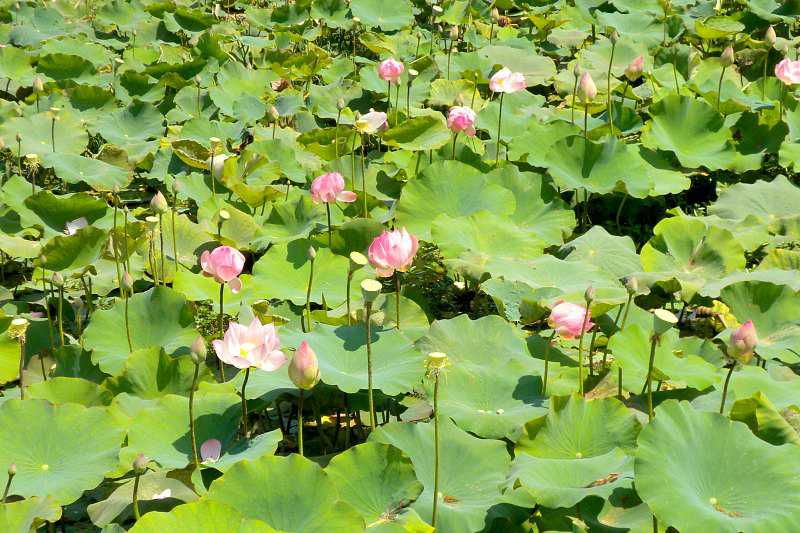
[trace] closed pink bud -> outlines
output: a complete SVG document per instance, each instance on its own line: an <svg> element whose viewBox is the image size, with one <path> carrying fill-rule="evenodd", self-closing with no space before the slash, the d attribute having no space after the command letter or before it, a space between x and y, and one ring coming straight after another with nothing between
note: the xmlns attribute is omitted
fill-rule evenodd
<svg viewBox="0 0 800 533"><path fill-rule="evenodd" d="M594 325L591 321L591 311L583 306L563 301L558 301L551 311L548 321L549 325L564 339L571 339L580 336L581 331L589 331ZM585 330L584 327L584 321L586 321Z"/></svg>
<svg viewBox="0 0 800 533"><path fill-rule="evenodd" d="M723 66L727 67L733 65L735 61L735 55L732 46L727 46L724 50L720 57L720 60Z"/></svg>
<svg viewBox="0 0 800 533"><path fill-rule="evenodd" d="M286 356L280 349L280 342L273 323L263 325L258 318L254 318L247 327L232 321L222 339L213 340L212 344L218 358L224 362L240 369L253 368L258 368L265 371L273 371L279 369L287 360Z"/></svg>
<svg viewBox="0 0 800 533"><path fill-rule="evenodd" d="M227 246L219 246L210 252L206 250L201 254L200 261L201 267L204 275L208 277L212 277L219 283L228 283L232 292L237 293L241 288L241 282L238 277L242 270L245 262L245 258L243 254L234 248Z"/></svg>
<svg viewBox="0 0 800 533"><path fill-rule="evenodd" d="M777 40L777 36L774 28L771 24L766 31L765 34L765 40L770 46L774 46Z"/></svg>
<svg viewBox="0 0 800 533"><path fill-rule="evenodd" d="M320 380L320 371L318 361L315 353L304 339L297 349L288 367L288 374L293 383L300 389L309 390L313 388Z"/></svg>
<svg viewBox="0 0 800 533"><path fill-rule="evenodd" d="M398 83L399 78L405 69L404 64L398 61L393 58L389 58L380 63L378 70L379 76L385 81L392 83Z"/></svg>
<svg viewBox="0 0 800 533"><path fill-rule="evenodd" d="M625 75L629 81L635 81L641 77L643 71L644 65L644 59L643 55L640 55L632 61L625 69Z"/></svg>
<svg viewBox="0 0 800 533"><path fill-rule="evenodd" d="M513 72L506 67L504 67L494 74L489 81L490 90L497 93L513 93L526 88L527 84L523 74L518 72Z"/></svg>
<svg viewBox="0 0 800 533"><path fill-rule="evenodd" d="M448 114L447 125L449 129L456 133L464 133L469 136L474 136L476 132L474 125L476 118L476 114L471 108L464 106L455 106L450 109Z"/></svg>
<svg viewBox="0 0 800 533"><path fill-rule="evenodd" d="M597 96L597 88L589 72L585 70L581 75L578 90L578 95L584 103L591 102Z"/></svg>
<svg viewBox="0 0 800 533"><path fill-rule="evenodd" d="M310 191L312 199L315 203L333 203L339 201L350 203L356 201L356 195L353 191L344 191L345 183L343 176L337 172L331 172L321 175L313 180Z"/></svg>
<svg viewBox="0 0 800 533"><path fill-rule="evenodd" d="M776 65L775 70L775 76L787 85L791 85L800 83L800 61L793 61L788 58L785 58Z"/></svg>
<svg viewBox="0 0 800 533"><path fill-rule="evenodd" d="M212 438L203 442L200 448L201 461L204 463L212 463L217 461L221 454L221 442L217 439Z"/></svg>
<svg viewBox="0 0 800 533"><path fill-rule="evenodd" d="M413 235L409 234L405 228L391 231L385 231L373 240L368 250L368 258L376 270L378 276L383 277L392 276L395 270L405 272L411 265L419 247L417 238Z"/></svg>
<svg viewBox="0 0 800 533"><path fill-rule="evenodd" d="M728 349L729 356L742 364L747 364L751 359L758 342L757 332L751 319L749 320L731 333Z"/></svg>

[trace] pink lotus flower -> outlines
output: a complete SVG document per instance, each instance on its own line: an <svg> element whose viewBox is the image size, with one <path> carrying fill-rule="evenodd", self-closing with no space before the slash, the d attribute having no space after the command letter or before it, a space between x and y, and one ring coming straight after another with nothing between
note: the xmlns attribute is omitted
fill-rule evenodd
<svg viewBox="0 0 800 533"><path fill-rule="evenodd" d="M399 78L405 69L403 63L395 60L394 58L389 58L380 63L378 70L379 76L385 81L392 83L398 83Z"/></svg>
<svg viewBox="0 0 800 533"><path fill-rule="evenodd" d="M584 320L586 318L586 326L583 330L585 332L589 331L594 325L591 321L591 311L584 306L559 300L552 309L548 321L549 325L564 339L571 339L580 336L583 326Z"/></svg>
<svg viewBox="0 0 800 533"><path fill-rule="evenodd" d="M757 333L752 320L749 320L731 333L728 349L728 355L737 361L743 364L747 364L750 360L758 343Z"/></svg>
<svg viewBox="0 0 800 533"><path fill-rule="evenodd" d="M418 239L403 228L399 230L385 231L373 240L368 250L368 256L379 277L387 277L392 276L395 270L405 272L411 265L418 249Z"/></svg>
<svg viewBox="0 0 800 533"><path fill-rule="evenodd" d="M513 93L526 88L527 84L523 74L518 72L513 72L505 66L491 77L489 83L490 91L504 93Z"/></svg>
<svg viewBox="0 0 800 533"><path fill-rule="evenodd" d="M585 70L581 75L578 90L578 95L584 103L593 101L597 94L597 88L589 72Z"/></svg>
<svg viewBox="0 0 800 533"><path fill-rule="evenodd" d="M253 318L248 328L235 322L231 322L222 340L217 339L212 342L213 347L219 359L228 364L240 369L255 368L270 372L278 369L287 361L287 357L280 349L280 342L273 324L262 325L258 318Z"/></svg>
<svg viewBox="0 0 800 533"><path fill-rule="evenodd" d="M79 229L87 228L88 222L85 217L80 217L74 220L66 222L64 233L71 236L76 234Z"/></svg>
<svg viewBox="0 0 800 533"><path fill-rule="evenodd" d="M375 111L371 108L369 112L356 119L355 123L355 127L360 133L373 134L388 128L387 117L386 113Z"/></svg>
<svg viewBox="0 0 800 533"><path fill-rule="evenodd" d="M204 275L208 277L212 277L219 283L228 283L230 288L233 293L238 293L241 288L241 281L238 277L242 270L245 262L245 258L243 254L234 248L227 246L219 246L210 252L206 250L201 254L200 261L201 267Z"/></svg>
<svg viewBox="0 0 800 533"><path fill-rule="evenodd" d="M217 461L221 454L221 442L217 439L212 438L203 442L200 448L201 461L204 463L212 463Z"/></svg>
<svg viewBox="0 0 800 533"><path fill-rule="evenodd" d="M309 345L307 341L303 340L297 350L292 359L288 368L288 374L293 383L300 389L309 390L313 388L320 380L320 369L316 355Z"/></svg>
<svg viewBox="0 0 800 533"><path fill-rule="evenodd" d="M644 65L644 59L643 55L640 55L632 61L625 69L625 75L629 81L635 81L641 77L643 71Z"/></svg>
<svg viewBox="0 0 800 533"><path fill-rule="evenodd" d="M450 108L447 121L447 127L457 134L462 132L469 136L474 136L476 133L474 126L476 119L476 114L471 108L464 106L457 106Z"/></svg>
<svg viewBox="0 0 800 533"><path fill-rule="evenodd" d="M776 65L775 70L775 74L785 85L791 85L800 83L800 60L796 61L793 61L788 58L785 58Z"/></svg>
<svg viewBox="0 0 800 533"><path fill-rule="evenodd" d="M355 201L357 197L355 193L351 191L344 191L345 182L343 176L337 172L332 172L321 175L313 180L310 191L312 199L315 203L333 203L339 201L350 203Z"/></svg>

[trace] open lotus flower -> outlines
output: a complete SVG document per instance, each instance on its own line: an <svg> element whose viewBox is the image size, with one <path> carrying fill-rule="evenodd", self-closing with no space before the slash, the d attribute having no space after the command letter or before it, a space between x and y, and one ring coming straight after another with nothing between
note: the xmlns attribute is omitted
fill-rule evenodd
<svg viewBox="0 0 800 533"><path fill-rule="evenodd" d="M241 281L238 277L242 270L245 262L245 258L243 254L234 248L227 246L219 246L210 252L206 250L201 254L200 261L201 267L204 275L208 277L212 277L219 283L227 283L233 293L238 293L242 286Z"/></svg>
<svg viewBox="0 0 800 533"><path fill-rule="evenodd" d="M339 201L350 203L355 201L357 197L353 191L344 191L345 183L343 176L337 172L331 172L321 175L313 180L310 191L312 199L315 203L333 203Z"/></svg>
<svg viewBox="0 0 800 533"><path fill-rule="evenodd" d="M403 63L398 61L393 58L389 58L380 63L378 70L379 76L385 81L392 83L398 83L399 78L405 69Z"/></svg>
<svg viewBox="0 0 800 533"><path fill-rule="evenodd" d="M747 364L751 359L758 343L758 339L756 330L752 320L749 320L731 333L730 340L728 347L728 355L742 364Z"/></svg>
<svg viewBox="0 0 800 533"><path fill-rule="evenodd" d="M262 325L258 318L253 318L250 325L246 327L235 322L231 322L222 340L217 339L212 342L213 347L219 359L239 369L256 368L266 371L273 371L278 369L286 363L287 357L280 349L280 342L273 324Z"/></svg>
<svg viewBox="0 0 800 533"><path fill-rule="evenodd" d="M527 84L523 74L518 72L513 72L506 67L504 67L494 74L489 81L489 86L491 91L499 93L513 93L526 88Z"/></svg>
<svg viewBox="0 0 800 533"><path fill-rule="evenodd" d="M411 265L419 247L417 238L413 235L408 233L405 228L391 231L385 231L373 240L368 250L368 256L379 277L387 277L392 276L395 270L405 272Z"/></svg>
<svg viewBox="0 0 800 533"><path fill-rule="evenodd" d="M791 85L800 83L800 60L796 61L793 61L788 58L785 58L776 65L775 70L775 74L785 85Z"/></svg>
<svg viewBox="0 0 800 533"><path fill-rule="evenodd" d="M447 121L447 125L450 130L456 133L464 133L469 136L474 136L476 132L474 125L476 118L476 114L471 108L464 106L455 106L450 108Z"/></svg>
<svg viewBox="0 0 800 533"><path fill-rule="evenodd" d="M370 108L370 112L363 115L356 119L355 124L355 128L361 133L370 134L374 134L380 131L387 129L388 126L386 113L375 111Z"/></svg>
<svg viewBox="0 0 800 533"><path fill-rule="evenodd" d="M76 234L79 229L86 228L88 225L88 221L84 216L66 223L64 233L68 235L72 235Z"/></svg>
<svg viewBox="0 0 800 533"><path fill-rule="evenodd" d="M584 306L563 301L558 301L551 311L548 321L549 325L564 339L571 339L580 336L584 323L586 318L586 326L583 332L589 331L594 325L591 321L591 311Z"/></svg>
<svg viewBox="0 0 800 533"><path fill-rule="evenodd" d="M221 454L221 442L217 439L212 438L203 442L200 448L201 460L204 463L212 463L217 461Z"/></svg>
<svg viewBox="0 0 800 533"><path fill-rule="evenodd" d="M293 383L300 389L309 390L313 388L320 380L320 370L318 361L315 353L306 340L303 340L293 356L288 368L288 374Z"/></svg>

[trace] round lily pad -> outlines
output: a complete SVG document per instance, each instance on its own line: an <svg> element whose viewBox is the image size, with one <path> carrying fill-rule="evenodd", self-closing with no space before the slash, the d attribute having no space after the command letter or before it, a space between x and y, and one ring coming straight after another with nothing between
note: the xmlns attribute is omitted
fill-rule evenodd
<svg viewBox="0 0 800 533"><path fill-rule="evenodd" d="M179 506L168 512L151 512L142 516L130 531L132 533L162 533L166 531L177 533L195 533L199 531L224 531L228 533L280 533L260 520L243 518L242 514L232 506L217 502L204 500Z"/></svg>

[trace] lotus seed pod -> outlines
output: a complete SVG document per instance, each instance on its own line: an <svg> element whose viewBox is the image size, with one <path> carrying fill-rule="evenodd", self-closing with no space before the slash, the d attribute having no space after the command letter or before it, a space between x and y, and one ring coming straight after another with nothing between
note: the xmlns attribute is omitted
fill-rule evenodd
<svg viewBox="0 0 800 533"><path fill-rule="evenodd" d="M366 279L361 282L362 297L366 303L370 303L374 302L376 298L380 295L382 288L381 283L374 279Z"/></svg>
<svg viewBox="0 0 800 533"><path fill-rule="evenodd" d="M16 139L17 143L21 143L22 139L22 137L20 133L18 131L15 136L15 141Z"/></svg>
<svg viewBox="0 0 800 533"><path fill-rule="evenodd" d="M408 70L408 74L410 78L410 79L415 77L419 75L419 72L415 69L411 68Z"/></svg>
<svg viewBox="0 0 800 533"><path fill-rule="evenodd" d="M309 260L313 261L316 257L317 254L315 249L313 246L309 246L308 250L307 251L307 256Z"/></svg>
<svg viewBox="0 0 800 533"><path fill-rule="evenodd" d="M145 218L145 222L148 228L151 232L154 231L158 227L159 221L158 217L152 216L148 216Z"/></svg>
<svg viewBox="0 0 800 533"><path fill-rule="evenodd" d="M222 208L219 212L219 217L222 221L226 221L230 219L230 214L227 210L223 209Z"/></svg>
<svg viewBox="0 0 800 533"><path fill-rule="evenodd" d="M636 294L639 288L638 279L634 276L627 276L624 280L625 287L629 294Z"/></svg>
<svg viewBox="0 0 800 533"><path fill-rule="evenodd" d="M368 258L360 252L351 252L349 256L349 265L350 272L354 272L366 266L368 262Z"/></svg>
<svg viewBox="0 0 800 533"><path fill-rule="evenodd" d="M10 463L7 471L8 477L13 477L17 472L17 467L15 463Z"/></svg>
<svg viewBox="0 0 800 533"><path fill-rule="evenodd" d="M453 41L459 38L459 30L458 26L453 26L450 28L449 35L450 39Z"/></svg>
<svg viewBox="0 0 800 533"><path fill-rule="evenodd" d="M131 275L128 271L125 271L122 276L120 281L121 285L121 289L129 293L133 292L134 285L134 281Z"/></svg>
<svg viewBox="0 0 800 533"><path fill-rule="evenodd" d="M306 340L304 340L297 349L288 367L288 375L298 389L308 390L312 389L320 380L320 370L318 360L315 353Z"/></svg>
<svg viewBox="0 0 800 533"><path fill-rule="evenodd" d="M734 64L735 60L733 48L731 46L727 46L724 50L720 57L721 62L724 67L728 67Z"/></svg>
<svg viewBox="0 0 800 533"><path fill-rule="evenodd" d="M616 45L619 40L620 36L618 32L614 29L609 36L609 38L612 43L612 44Z"/></svg>
<svg viewBox="0 0 800 533"><path fill-rule="evenodd" d="M575 78L579 78L582 74L582 69L579 63L576 62L573 67L572 71Z"/></svg>
<svg viewBox="0 0 800 533"><path fill-rule="evenodd" d="M115 63L120 66L124 64L124 60L123 59L119 57L115 57L114 60Z"/></svg>
<svg viewBox="0 0 800 533"><path fill-rule="evenodd" d="M589 304L593 302L594 301L596 296L596 292L592 285L589 285L586 290L584 294L585 301Z"/></svg>
<svg viewBox="0 0 800 533"><path fill-rule="evenodd" d="M42 93L44 90L44 86L41 78L37 76L37 77L34 78L32 86L33 86L33 90L37 93Z"/></svg>
<svg viewBox="0 0 800 533"><path fill-rule="evenodd" d="M449 360L447 354L440 352L430 352L427 356L425 363L426 367L430 370L441 370L449 364Z"/></svg>
<svg viewBox="0 0 800 533"><path fill-rule="evenodd" d="M770 46L774 46L777 40L777 36L773 26L771 24L766 31L765 36L765 40Z"/></svg>
<svg viewBox="0 0 800 533"><path fill-rule="evenodd" d="M198 336L191 345L190 350L191 356L194 363L198 365L206 359L207 353L207 348L205 340L202 336Z"/></svg>
<svg viewBox="0 0 800 533"><path fill-rule="evenodd" d="M360 18L355 16L353 18L352 16L352 21L357 24L360 23Z"/></svg>
<svg viewBox="0 0 800 533"><path fill-rule="evenodd" d="M169 212L169 205L166 199L163 194L158 190L155 195L151 198L150 207L155 213L162 214Z"/></svg>
<svg viewBox="0 0 800 533"><path fill-rule="evenodd" d="M442 7L438 5L434 5L432 9L437 15L443 13L443 9Z"/></svg>
<svg viewBox="0 0 800 533"><path fill-rule="evenodd" d="M194 76L194 81L197 86L200 86L201 82L201 78L200 78L199 74Z"/></svg>
<svg viewBox="0 0 800 533"><path fill-rule="evenodd" d="M343 97L339 97L338 101L337 102L337 107L339 110L343 110L345 107L346 106L345 101Z"/></svg>
<svg viewBox="0 0 800 533"><path fill-rule="evenodd" d="M678 323L678 318L671 312L665 309L656 309L654 312L654 333L658 338Z"/></svg>
<svg viewBox="0 0 800 533"><path fill-rule="evenodd" d="M146 472L148 463L150 462L149 458L142 453L138 453L132 464L134 473L138 475L142 475Z"/></svg>
<svg viewBox="0 0 800 533"><path fill-rule="evenodd" d="M52 276L51 280L53 284L57 287L63 287L64 283L64 279L62 275L58 272L55 272Z"/></svg>
<svg viewBox="0 0 800 533"><path fill-rule="evenodd" d="M8 333L9 337L23 341L24 341L29 324L28 320L22 317L19 317L12 320L10 325L8 329Z"/></svg>
<svg viewBox="0 0 800 533"><path fill-rule="evenodd" d="M217 147L218 146L222 143L221 139L220 139L216 137L210 137L209 140L210 146L211 144L212 149Z"/></svg>

